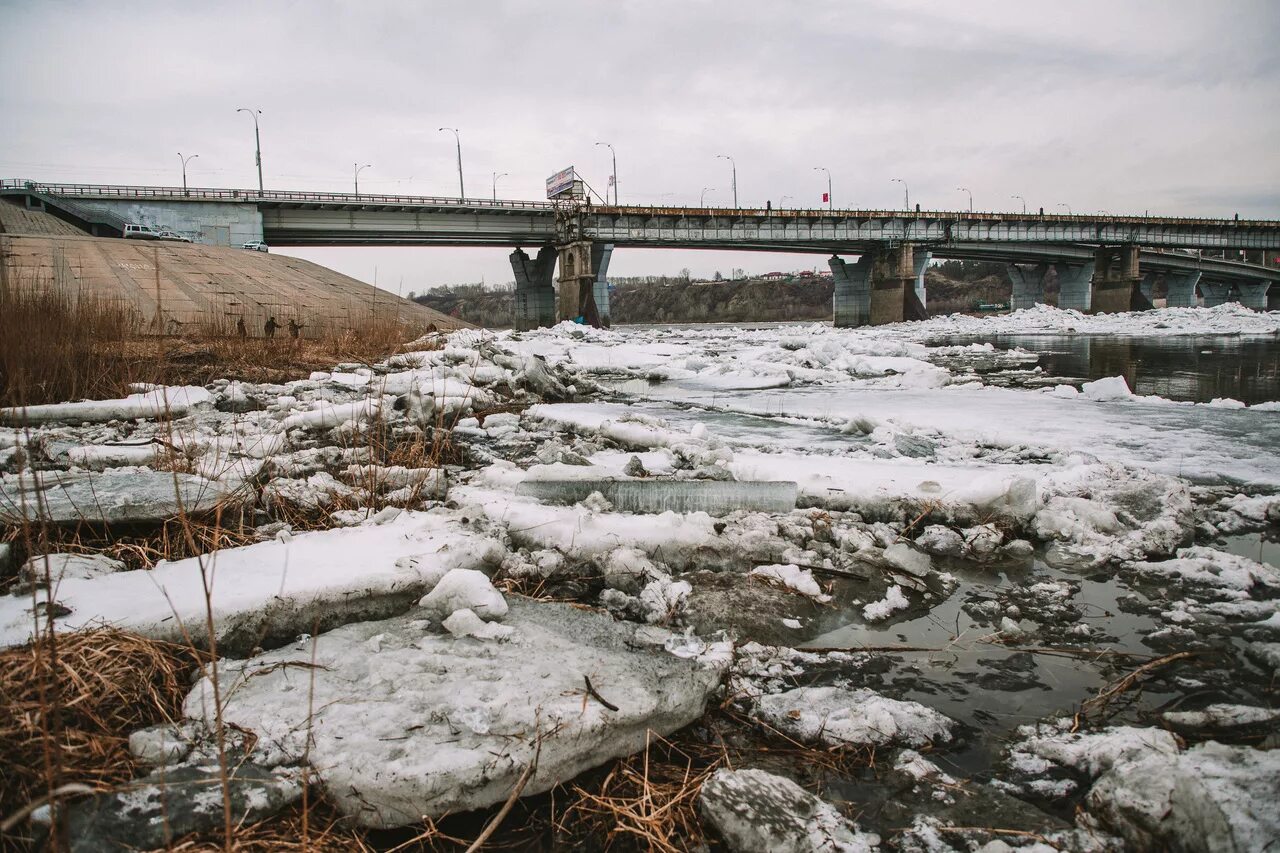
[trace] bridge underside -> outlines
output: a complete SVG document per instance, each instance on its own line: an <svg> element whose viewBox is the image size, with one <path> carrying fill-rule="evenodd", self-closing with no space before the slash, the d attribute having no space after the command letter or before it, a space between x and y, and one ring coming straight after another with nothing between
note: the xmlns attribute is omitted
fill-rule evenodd
<svg viewBox="0 0 1280 853"><path fill-rule="evenodd" d="M1274 268L1200 256L1196 249L1274 249L1280 246L1280 223L1271 221L941 212L748 210L567 206L533 202L256 191L39 184L4 180L0 194L41 206L62 206L63 218L167 226L200 241L234 245L257 238L280 247L398 246L538 247L535 261L518 248L511 258L517 281L517 325L542 325L555 318L608 325L610 317L606 272L613 248L700 249L828 254L836 285L832 314L838 326L888 322L925 316L923 271L929 257L1002 262L1011 270L1014 308L1044 302L1046 284L1057 282L1059 306L1084 311L1122 311L1148 307L1161 286L1170 305L1197 305L1197 289L1209 305L1233 299L1252 307L1266 308ZM841 256L859 256L857 263L846 263Z"/></svg>

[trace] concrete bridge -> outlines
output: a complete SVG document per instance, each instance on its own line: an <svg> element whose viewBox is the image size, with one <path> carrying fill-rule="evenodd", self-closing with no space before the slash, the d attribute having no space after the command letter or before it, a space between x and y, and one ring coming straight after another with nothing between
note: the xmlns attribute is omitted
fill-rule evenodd
<svg viewBox="0 0 1280 853"><path fill-rule="evenodd" d="M799 210L594 206L582 200L543 202L328 193L58 184L11 180L0 182L0 194L50 212L101 236L117 236L126 221L166 227L205 243L232 245L259 239L276 246L416 245L517 247L510 255L516 282L516 328L528 328L580 317L593 324L609 324L607 271L614 248L727 249L829 254L834 279L833 318L837 326L878 324L925 317L924 269L931 257L985 260L1006 263L1013 286L1013 308L1027 307L1043 300L1046 278L1057 276L1060 307L1100 313L1149 308L1156 280L1163 279L1169 305L1196 305L1198 288L1208 306L1232 299L1265 310L1271 281L1280 276L1275 267L1223 257L1201 257L1201 252L1262 255L1280 248L1280 221L1173 217L865 210Z"/></svg>

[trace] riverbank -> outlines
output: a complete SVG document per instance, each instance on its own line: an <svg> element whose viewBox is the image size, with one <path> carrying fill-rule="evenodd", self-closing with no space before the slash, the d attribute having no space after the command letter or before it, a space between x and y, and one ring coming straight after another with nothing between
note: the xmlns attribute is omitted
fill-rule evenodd
<svg viewBox="0 0 1280 853"><path fill-rule="evenodd" d="M66 784L84 784L14 824L33 842L53 831L84 845L218 844L227 832L342 848L465 847L493 822L493 842L528 850L541 846L770 849L805 838L813 849L1147 849L1175 842L1191 849L1258 848L1275 834L1277 703L1280 571L1242 537L1274 538L1280 521L1277 404L1179 403L1133 394L1122 378L1070 383L1037 381L1034 354L976 343L932 345L937 336L964 333L960 320L851 330L814 327L595 330L569 324L522 334L465 331L427 336L374 364L345 363L282 383L224 381L16 413L0 432L0 515L5 522L0 638L27 697L0 725L7 755L25 755L23 774L4 774L7 814ZM96 642L123 644L105 623L139 645L132 680L157 689L76 717L82 682L53 676L58 655L87 683ZM1154 311L1130 319L1159 333L1277 335L1278 317L1227 307ZM1108 320L1045 308L1003 317L1004 329L1108 333Z"/></svg>

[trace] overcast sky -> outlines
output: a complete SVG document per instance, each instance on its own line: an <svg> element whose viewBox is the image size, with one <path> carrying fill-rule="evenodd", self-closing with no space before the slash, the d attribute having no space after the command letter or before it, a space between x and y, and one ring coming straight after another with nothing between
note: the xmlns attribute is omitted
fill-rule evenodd
<svg viewBox="0 0 1280 853"><path fill-rule="evenodd" d="M373 164L359 176L362 190L436 195L457 194L454 140L440 125L460 128L467 195L487 196L499 171L498 197L542 199L547 175L570 165L602 192L610 170L609 152L594 141L615 145L622 203L695 204L706 186L708 203L731 204L728 153L737 161L740 202L819 206L830 168L836 206L891 207L903 204L901 178L909 185L912 203L935 209L967 207L967 186L978 210L1033 208L1280 217L1280 16L1274 1L920 2L889 0L681 2L226 2L1 2L0 175L52 181L180 184L179 152L199 155L187 169L192 186L256 187L252 121L236 107L260 108L266 188L350 191L353 162ZM506 249L357 249L286 250L339 269L391 289L418 290L444 282L511 280ZM631 250L613 254L614 275L797 268L821 260L808 256Z"/></svg>

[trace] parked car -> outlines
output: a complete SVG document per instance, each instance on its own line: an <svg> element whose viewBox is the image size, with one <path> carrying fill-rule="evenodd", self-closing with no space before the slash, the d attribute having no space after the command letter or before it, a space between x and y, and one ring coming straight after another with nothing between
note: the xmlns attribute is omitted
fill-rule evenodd
<svg viewBox="0 0 1280 853"><path fill-rule="evenodd" d="M126 238L150 240L161 239L160 231L150 226L129 223L124 226L123 237Z"/></svg>
<svg viewBox="0 0 1280 853"><path fill-rule="evenodd" d="M265 252L269 251L268 245L262 241L250 241L242 244L243 249Z"/></svg>
<svg viewBox="0 0 1280 853"><path fill-rule="evenodd" d="M159 239L164 240L186 242L192 242L189 238L171 230L167 229L164 229L159 232Z"/></svg>

